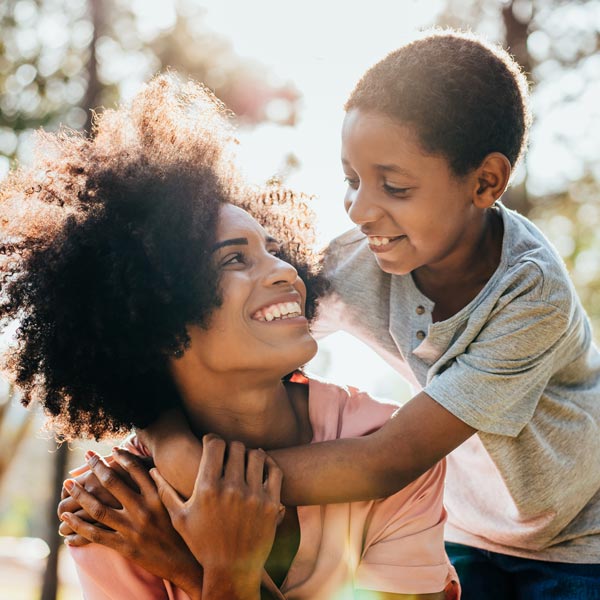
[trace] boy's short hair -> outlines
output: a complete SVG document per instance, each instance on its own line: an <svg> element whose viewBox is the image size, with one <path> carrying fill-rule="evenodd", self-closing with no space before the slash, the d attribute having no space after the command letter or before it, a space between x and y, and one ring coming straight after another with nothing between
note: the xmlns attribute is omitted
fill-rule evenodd
<svg viewBox="0 0 600 600"><path fill-rule="evenodd" d="M435 30L389 54L365 73L356 86L345 105L346 111L356 108L366 111L379 112L414 128L426 152L445 156L455 174L461 176L479 166L486 155L492 152L502 152L514 167L524 152L531 119L528 107L528 82L520 67L506 51L490 44L472 34L445 30Z"/></svg>

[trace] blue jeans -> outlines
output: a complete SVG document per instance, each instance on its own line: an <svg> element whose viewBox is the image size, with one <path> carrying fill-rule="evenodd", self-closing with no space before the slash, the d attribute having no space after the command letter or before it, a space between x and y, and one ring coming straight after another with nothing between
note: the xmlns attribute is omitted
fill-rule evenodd
<svg viewBox="0 0 600 600"><path fill-rule="evenodd" d="M600 600L600 564L580 564L549 562L520 558L447 542L446 551L458 574L462 589L462 600Z"/></svg>

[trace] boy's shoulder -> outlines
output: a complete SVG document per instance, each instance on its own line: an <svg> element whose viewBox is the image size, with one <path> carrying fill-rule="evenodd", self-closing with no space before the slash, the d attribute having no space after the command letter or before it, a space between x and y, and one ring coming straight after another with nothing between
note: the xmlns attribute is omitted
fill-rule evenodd
<svg viewBox="0 0 600 600"><path fill-rule="evenodd" d="M535 300L547 302L561 308L568 309L576 294L565 264L556 249L539 228L528 218L499 204L499 208L504 224L504 236L501 263L499 270L502 276L499 282L503 287L507 286L512 287L516 285L530 287Z"/></svg>

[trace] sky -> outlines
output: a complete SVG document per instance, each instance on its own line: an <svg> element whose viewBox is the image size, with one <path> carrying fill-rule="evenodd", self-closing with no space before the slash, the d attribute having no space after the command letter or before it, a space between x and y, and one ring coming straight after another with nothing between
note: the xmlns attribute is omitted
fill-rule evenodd
<svg viewBox="0 0 600 600"><path fill-rule="evenodd" d="M326 1L306 0L302 4L272 0L256 0L252 2L230 2L219 0L205 0L207 25L228 38L240 56L253 58L268 67L273 74L283 82L291 81L302 93L299 123L293 128L266 124L247 132L239 131L242 142L242 160L252 178L263 181L278 171L284 155L292 151L300 160L300 168L287 180L291 186L318 196L315 206L319 219L319 229L323 242L351 227L342 206L344 186L340 160L340 132L343 115L343 104L356 82L368 67L412 36L418 28L434 21L439 2L393 1Z"/></svg>

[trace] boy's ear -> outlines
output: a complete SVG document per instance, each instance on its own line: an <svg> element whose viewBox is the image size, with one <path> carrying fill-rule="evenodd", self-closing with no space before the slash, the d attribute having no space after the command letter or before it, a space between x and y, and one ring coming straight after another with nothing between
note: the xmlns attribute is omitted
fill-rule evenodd
<svg viewBox="0 0 600 600"><path fill-rule="evenodd" d="M487 155L474 173L475 177L474 183L475 187L473 197L474 203L480 208L490 208L500 197L504 192L508 184L511 173L511 164L504 154L498 152L494 152Z"/></svg>

